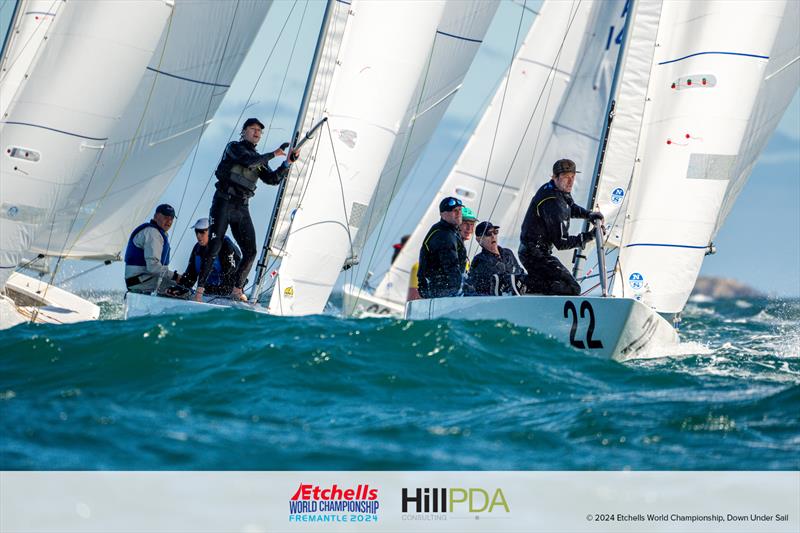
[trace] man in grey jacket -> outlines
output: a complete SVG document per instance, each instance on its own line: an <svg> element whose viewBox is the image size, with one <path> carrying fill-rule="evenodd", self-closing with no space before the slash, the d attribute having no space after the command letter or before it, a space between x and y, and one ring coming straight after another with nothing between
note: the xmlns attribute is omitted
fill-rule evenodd
<svg viewBox="0 0 800 533"><path fill-rule="evenodd" d="M167 204L161 204L157 208L152 220L135 228L129 239L125 254L125 281L128 290L141 293L151 293L156 292L161 294L174 292L175 285L180 279L178 272L169 269L170 247L167 232L174 222L175 214L173 207Z"/></svg>

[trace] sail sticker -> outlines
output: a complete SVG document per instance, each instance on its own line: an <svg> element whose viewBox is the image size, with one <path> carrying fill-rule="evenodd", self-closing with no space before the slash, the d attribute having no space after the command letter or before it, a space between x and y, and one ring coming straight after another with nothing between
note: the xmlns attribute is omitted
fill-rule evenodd
<svg viewBox="0 0 800 533"><path fill-rule="evenodd" d="M693 141L703 141L703 137L697 137L687 132L675 137L671 137L667 138L666 143L668 145L683 146L687 146Z"/></svg>
<svg viewBox="0 0 800 533"><path fill-rule="evenodd" d="M19 211L18 207L14 206L12 206L8 209L7 213L9 218L14 218L18 215Z"/></svg>
<svg viewBox="0 0 800 533"><path fill-rule="evenodd" d="M681 90L703 88L714 88L717 84L717 78L712 74L700 74L696 75L690 75L678 78L671 83L671 89L676 90Z"/></svg>
<svg viewBox="0 0 800 533"><path fill-rule="evenodd" d="M623 201L625 194L625 190L620 187L614 189L611 193L611 200L612 204L619 204Z"/></svg>
<svg viewBox="0 0 800 533"><path fill-rule="evenodd" d="M34 162L38 162L40 159L40 154L36 151L24 148L18 147L12 147L7 149L7 153L10 157L24 160Z"/></svg>
<svg viewBox="0 0 800 533"><path fill-rule="evenodd" d="M354 148L357 140L357 132L350 130L338 130L339 140L351 149Z"/></svg>
<svg viewBox="0 0 800 533"><path fill-rule="evenodd" d="M458 187L455 190L456 197L457 196L470 199L474 199L476 197L476 193L473 191L469 189Z"/></svg>
<svg viewBox="0 0 800 533"><path fill-rule="evenodd" d="M354 228L359 228L364 217L367 211L368 206L357 202L353 202L351 208L351 214L348 223L348 225Z"/></svg>
<svg viewBox="0 0 800 533"><path fill-rule="evenodd" d="M644 277L641 273L635 272L629 276L629 284L633 290L639 290L643 288L644 284Z"/></svg>
<svg viewBox="0 0 800 533"><path fill-rule="evenodd" d="M290 298L294 296L294 291L293 286L290 286L285 288L283 292L284 296L285 297Z"/></svg>

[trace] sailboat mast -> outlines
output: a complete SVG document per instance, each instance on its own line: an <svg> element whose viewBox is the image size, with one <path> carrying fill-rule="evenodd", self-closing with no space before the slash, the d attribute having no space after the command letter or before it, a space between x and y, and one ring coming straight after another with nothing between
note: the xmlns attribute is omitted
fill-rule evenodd
<svg viewBox="0 0 800 533"><path fill-rule="evenodd" d="M592 179L589 189L589 196L586 205L587 209L592 210L595 203L600 174L601 174L611 125L613 121L618 93L618 84L629 41L630 28L636 0L628 0L625 7L625 21L623 29L622 38L609 93L609 99L606 114L604 121L602 141L599 146L592 175ZM583 263L586 259L582 249L576 249L573 261L573 276L578 277L581 271ZM582 232L588 231L589 220L583 222Z"/></svg>
<svg viewBox="0 0 800 533"><path fill-rule="evenodd" d="M306 84L302 101L297 117L293 135L287 154L291 153L298 141L314 85L325 41L336 0L328 0L322 22L317 43ZM269 244L272 238L281 203L284 195L286 182L284 179L279 186L269 223L256 270L256 278L250 296L251 301L255 301L259 294L266 270L269 253Z"/></svg>

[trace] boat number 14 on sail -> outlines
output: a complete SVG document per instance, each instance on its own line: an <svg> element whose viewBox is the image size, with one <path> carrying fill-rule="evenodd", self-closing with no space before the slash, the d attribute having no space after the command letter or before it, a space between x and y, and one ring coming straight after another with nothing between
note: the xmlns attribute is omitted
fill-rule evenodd
<svg viewBox="0 0 800 533"><path fill-rule="evenodd" d="M569 318L570 312L572 316L572 323L570 331L570 345L579 349L603 349L603 343L599 340L592 338L595 330L595 318L594 311L589 301L582 301L580 307L580 318L584 318L588 311L589 324L586 333L586 342L576 339L576 333L578 326L578 311L573 301L567 300L564 305L563 313L565 318Z"/></svg>

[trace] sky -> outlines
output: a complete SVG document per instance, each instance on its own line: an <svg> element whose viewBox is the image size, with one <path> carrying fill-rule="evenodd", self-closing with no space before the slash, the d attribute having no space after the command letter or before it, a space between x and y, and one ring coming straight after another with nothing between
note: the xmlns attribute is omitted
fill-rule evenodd
<svg viewBox="0 0 800 533"><path fill-rule="evenodd" d="M193 167L187 162L163 195L162 201L178 207L185 186L188 192L181 206L171 239L173 243L173 267L182 272L195 240L190 227L198 217L207 216L213 192L213 172L231 132L240 127L239 117L258 116L268 127L259 146L260 151L271 151L289 137L295 121L324 6L322 1L300 2L284 0L275 3L223 103L200 143ZM800 296L800 106L800 97L796 94L716 240L717 253L706 258L701 274L734 278L771 295ZM541 2L529 2L524 11L520 2L503 1L460 91L453 100L438 129L397 198L425 199L423 201L390 206L390 223L379 240L372 239L361 257L369 257L374 246L375 255L369 269L378 277L388 268L392 245L402 235L411 232L452 166L513 57L518 27L521 41L527 32ZM275 197L275 188L261 184L250 208L259 241L263 240ZM93 287L124 290L122 264L116 263L90 276L74 280L73 288ZM62 277L68 277L92 265L71 260L64 268ZM358 276L366 274L366 265L360 265Z"/></svg>

